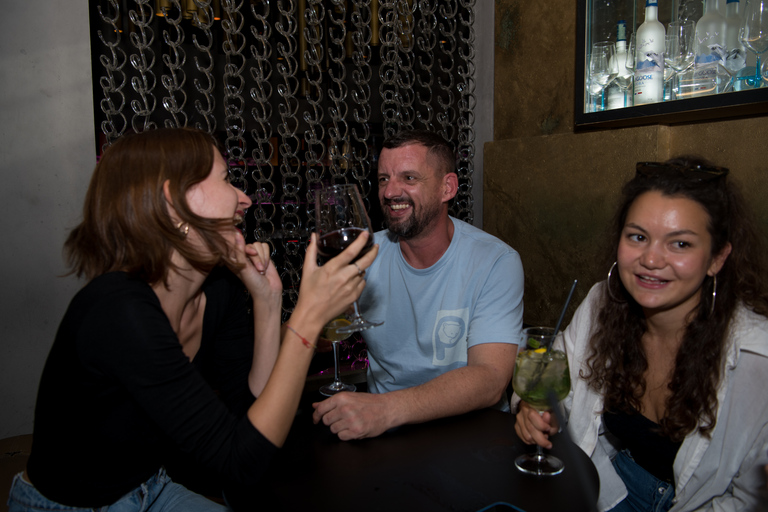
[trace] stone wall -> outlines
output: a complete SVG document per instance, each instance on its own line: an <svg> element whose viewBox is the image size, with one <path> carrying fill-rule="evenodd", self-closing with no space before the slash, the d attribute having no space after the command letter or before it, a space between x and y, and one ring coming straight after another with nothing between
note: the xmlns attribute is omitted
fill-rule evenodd
<svg viewBox="0 0 768 512"><path fill-rule="evenodd" d="M484 229L501 238L520 252L525 269L525 323L554 325L573 279L580 280L568 317L595 282L606 277L608 270L600 265L597 250L614 209L621 185L633 175L637 160L661 161L677 155L694 154L731 169L731 178L740 183L748 200L768 233L768 205L762 196L768 192L768 176L765 161L765 136L768 131L768 116L669 126L659 125L575 133L573 127L575 56L575 2L562 0L527 2L523 0L497 0L496 5L496 29L494 117L494 140L484 145Z"/></svg>

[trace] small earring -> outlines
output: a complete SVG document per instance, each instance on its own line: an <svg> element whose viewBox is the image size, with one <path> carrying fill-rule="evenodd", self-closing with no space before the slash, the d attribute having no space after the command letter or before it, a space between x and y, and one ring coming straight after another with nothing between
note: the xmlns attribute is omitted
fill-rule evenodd
<svg viewBox="0 0 768 512"><path fill-rule="evenodd" d="M183 237L187 237L189 230L189 224L182 221L175 226L177 230L181 233Z"/></svg>
<svg viewBox="0 0 768 512"><path fill-rule="evenodd" d="M712 299L711 303L710 312L710 316L712 316L714 312L717 292L717 275L716 273L713 277Z"/></svg>
<svg viewBox="0 0 768 512"><path fill-rule="evenodd" d="M611 281L612 273L617 264L616 260L612 265L609 271L606 284L608 289L608 293L612 300L619 303L623 303L627 300L621 300L616 297L613 292L611 286Z"/></svg>

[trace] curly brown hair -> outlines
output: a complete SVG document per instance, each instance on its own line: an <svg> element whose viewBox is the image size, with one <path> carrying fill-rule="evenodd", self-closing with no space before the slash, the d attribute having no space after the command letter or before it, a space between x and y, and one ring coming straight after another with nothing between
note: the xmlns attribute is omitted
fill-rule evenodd
<svg viewBox="0 0 768 512"><path fill-rule="evenodd" d="M649 176L640 173L623 187L620 205L611 226L605 269L609 267L616 258L620 238L629 209L638 197L650 191L657 191L668 197L683 197L699 203L709 215L708 230L712 239L711 256L718 255L729 242L733 248L716 278L717 291L716 300L712 297L713 277L706 277L703 284L700 303L692 314L676 357L674 373L668 386L671 393L666 403L666 415L660 421L661 433L676 441L681 441L697 428L702 435L709 436L715 425L718 404L716 395L722 374L729 326L739 303L768 318L768 299L765 282L766 271L762 238L738 188L724 176L709 175L706 180L693 179L679 169L708 169L712 165L696 157L680 157L663 163L675 168ZM640 409L640 400L647 389L643 375L649 366L640 340L646 329L644 312L627 291L618 276L614 275L603 287L596 329L590 340L590 354L587 360L587 370L581 373L591 387L604 395L604 408L608 411L631 413Z"/></svg>
<svg viewBox="0 0 768 512"><path fill-rule="evenodd" d="M216 140L205 132L190 128L164 128L123 135L105 151L95 169L85 198L82 222L70 232L64 246L64 252L72 273L90 279L111 271L124 271L151 284L165 280L172 265L171 254L173 248L196 269L205 272L222 263L228 263L229 247L221 232L222 228L233 226L233 219L211 219L200 217L191 211L186 200L187 190L207 178L213 165ZM190 244L184 232L177 227L169 213L163 187L166 180L173 208L180 220L196 230L207 248L206 254L202 254Z"/></svg>

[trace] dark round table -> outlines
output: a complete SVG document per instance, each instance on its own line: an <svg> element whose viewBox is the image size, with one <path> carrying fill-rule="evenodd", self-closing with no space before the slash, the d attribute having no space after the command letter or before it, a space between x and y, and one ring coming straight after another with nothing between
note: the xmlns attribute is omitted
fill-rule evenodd
<svg viewBox="0 0 768 512"><path fill-rule="evenodd" d="M543 511L593 512L598 495L599 483L597 472L588 457L563 434L554 435L552 452L565 462L565 470L557 476L538 476L521 473L513 463L518 454L534 450L518 439L514 431L514 415L487 409L455 417L400 427L376 438L356 441L341 441L324 425L313 425L307 411L298 415L287 440L260 486L228 497L235 511L247 510L339 512L356 511L496 511L519 510L528 512Z"/></svg>

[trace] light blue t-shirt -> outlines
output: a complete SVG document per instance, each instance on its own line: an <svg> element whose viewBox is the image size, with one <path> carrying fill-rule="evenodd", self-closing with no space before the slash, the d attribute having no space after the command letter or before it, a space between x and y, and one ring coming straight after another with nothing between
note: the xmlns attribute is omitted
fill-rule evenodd
<svg viewBox="0 0 768 512"><path fill-rule="evenodd" d="M375 234L375 240L380 246L378 256L366 273L367 284L359 302L361 312L367 320L384 321L384 325L361 332L368 346L369 366L367 376L368 388L371 393L382 393L419 385L455 368L466 366L468 347L485 343L504 343L517 344L522 325L524 277L521 259L516 251L495 237L462 221L452 218L455 229L451 244L438 262L426 269L415 269L405 261L396 237L385 230Z"/></svg>

